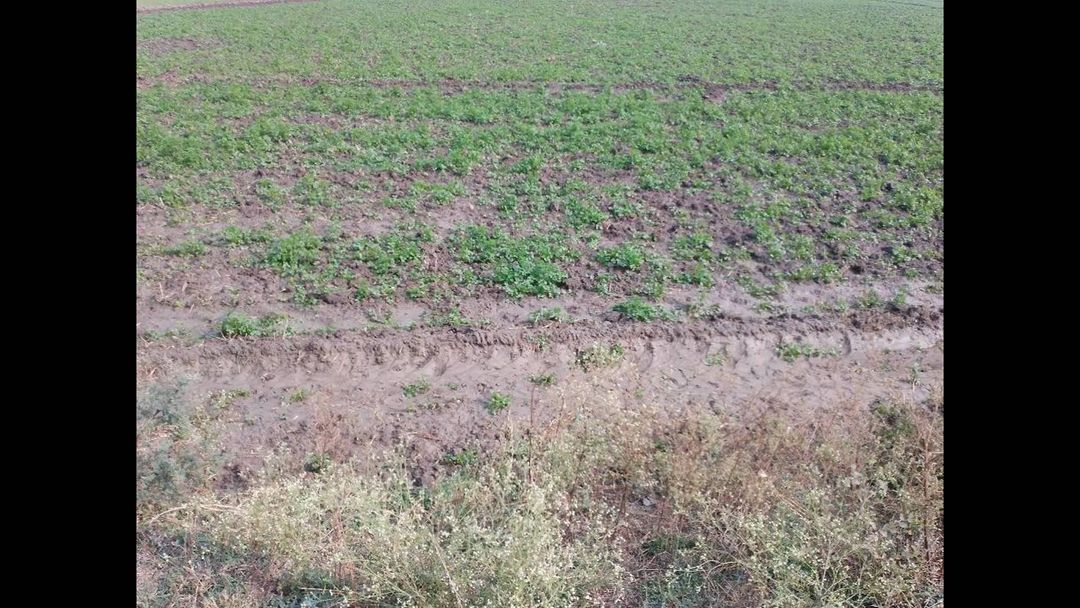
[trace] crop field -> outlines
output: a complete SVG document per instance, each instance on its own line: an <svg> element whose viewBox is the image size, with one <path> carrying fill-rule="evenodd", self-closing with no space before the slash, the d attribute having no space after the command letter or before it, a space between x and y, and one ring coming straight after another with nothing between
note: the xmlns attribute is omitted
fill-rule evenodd
<svg viewBox="0 0 1080 608"><path fill-rule="evenodd" d="M269 2L136 0L137 606L411 606L878 607L943 605L943 3L930 0L525 0L329 0Z"/></svg>

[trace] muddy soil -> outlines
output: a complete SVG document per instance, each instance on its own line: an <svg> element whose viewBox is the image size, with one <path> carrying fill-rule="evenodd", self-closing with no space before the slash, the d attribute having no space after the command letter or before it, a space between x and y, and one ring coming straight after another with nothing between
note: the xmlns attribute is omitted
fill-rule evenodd
<svg viewBox="0 0 1080 608"><path fill-rule="evenodd" d="M706 408L731 415L733 422L779 408L811 419L851 405L868 407L881 400L924 400L943 389L943 315L938 309L911 307L906 313L867 311L840 316L763 319L718 318L710 321L651 324L593 321L538 328L509 326L491 330L409 329L361 330L280 338L138 341L136 378L142 388L158 381L184 379L189 400L206 403L222 391L245 390L248 395L232 403L223 417L225 432L219 439L229 473L221 484L244 484L280 446L287 445L293 454L324 453L339 461L368 451L403 445L413 457L418 481L430 480L447 454L470 448L481 448L502 439L550 432L577 416L586 415L595 394L614 398L628 412L651 405L674 415L686 408ZM622 349L622 356L607 366L583 366L584 354L596 347L608 353L614 345ZM815 348L820 356L780 357L778 347L792 342ZM511 407L494 415L485 407L495 392L510 396ZM550 374L554 384L541 387L539 377ZM407 396L405 386L420 387Z"/></svg>

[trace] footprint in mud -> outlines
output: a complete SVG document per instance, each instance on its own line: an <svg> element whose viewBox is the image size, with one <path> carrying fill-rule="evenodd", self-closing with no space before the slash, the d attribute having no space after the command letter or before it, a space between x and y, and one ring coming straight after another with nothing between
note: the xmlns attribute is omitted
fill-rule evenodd
<svg viewBox="0 0 1080 608"><path fill-rule="evenodd" d="M670 375L674 383L678 386L682 388L688 387L690 385L690 381L688 376L683 369L679 368L674 369L678 374L678 378L673 374Z"/></svg>
<svg viewBox="0 0 1080 608"><path fill-rule="evenodd" d="M436 358L437 354L436 352L430 352L425 355L414 359L414 364L417 369L421 369L425 368Z"/></svg>
<svg viewBox="0 0 1080 608"><path fill-rule="evenodd" d="M727 348L725 344L712 344L707 340L695 340L696 348L696 352L703 356L707 355L711 352L722 352L722 350Z"/></svg>
<svg viewBox="0 0 1080 608"><path fill-rule="evenodd" d="M439 377L443 376L446 372L449 366L449 356L445 354L439 356L434 368L433 373L434 377Z"/></svg>
<svg viewBox="0 0 1080 608"><path fill-rule="evenodd" d="M755 365L761 363L761 357L756 358L752 356L751 347L747 340L739 340L730 344L729 343L727 352L730 365L734 371L740 374L744 374L753 369Z"/></svg>
<svg viewBox="0 0 1080 608"><path fill-rule="evenodd" d="M431 350L425 357L416 360L415 367L417 371L429 370L430 375L437 377L442 376L447 370L449 366L449 354L441 350Z"/></svg>
<svg viewBox="0 0 1080 608"><path fill-rule="evenodd" d="M498 370L503 368L512 357L498 347L492 347L486 353L486 361L493 370Z"/></svg>
<svg viewBox="0 0 1080 608"><path fill-rule="evenodd" d="M638 372L645 372L651 368L655 359L655 350L653 345L650 341L645 347L642 352L637 358L636 362L638 367Z"/></svg>

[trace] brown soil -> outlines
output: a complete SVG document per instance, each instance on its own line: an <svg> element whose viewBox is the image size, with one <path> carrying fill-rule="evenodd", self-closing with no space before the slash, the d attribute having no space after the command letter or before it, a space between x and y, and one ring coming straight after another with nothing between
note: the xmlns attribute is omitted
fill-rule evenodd
<svg viewBox="0 0 1080 608"><path fill-rule="evenodd" d="M519 326L480 330L445 329L340 331L333 334L238 340L211 339L188 344L181 340L139 341L136 376L141 387L163 379L188 379L188 397L200 403L223 390L246 389L251 395L231 405L222 444L231 474L222 483L239 483L255 472L278 445L287 444L294 453L325 452L340 460L365 451L403 443L416 457L418 480L430 479L447 451L487 444L516 429L538 434L563 424L592 393L615 394L629 411L643 403L666 404L673 413L685 407L706 407L742 418L775 408L816 414L839 405L870 405L879 399L924 399L943 385L943 316L935 309L911 308L906 313L868 311L833 317L795 317L761 320L722 317L711 321L649 324L595 321L536 328ZM624 347L624 357L612 367L586 371L577 363L581 353L593 345ZM792 342L807 344L836 354L787 362L777 355L777 345ZM494 391L510 395L512 408L499 415L489 414L484 405ZM402 386L427 381L430 390L413 398L404 396ZM556 385L539 389L528 378L553 373ZM302 402L292 402L289 396L301 389L309 394Z"/></svg>

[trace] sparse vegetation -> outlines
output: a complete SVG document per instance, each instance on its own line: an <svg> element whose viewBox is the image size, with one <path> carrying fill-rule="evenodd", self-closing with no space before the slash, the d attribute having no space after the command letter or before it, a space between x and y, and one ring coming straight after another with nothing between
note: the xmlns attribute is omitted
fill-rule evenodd
<svg viewBox="0 0 1080 608"><path fill-rule="evenodd" d="M870 309L881 308L884 304L884 302L875 290L867 290L856 299L855 304L858 308Z"/></svg>
<svg viewBox="0 0 1080 608"><path fill-rule="evenodd" d="M476 463L478 456L476 450L471 449L467 449L456 452L451 452L445 455L442 461L445 464L465 467L473 465Z"/></svg>
<svg viewBox="0 0 1080 608"><path fill-rule="evenodd" d="M549 323L557 323L568 322L570 319L569 315L560 307L555 307L551 308L541 308L530 315L530 323L533 325L541 325Z"/></svg>
<svg viewBox="0 0 1080 608"><path fill-rule="evenodd" d="M495 392L491 394L486 406L488 411L493 414L500 412L510 407L511 403L510 397L504 393Z"/></svg>
<svg viewBox="0 0 1080 608"><path fill-rule="evenodd" d="M556 377L553 373L547 372L549 373L538 374L530 376L529 381L538 386L545 387L554 385L556 381Z"/></svg>
<svg viewBox="0 0 1080 608"><path fill-rule="evenodd" d="M422 379L414 383L407 384L402 386L402 391L405 397L413 398L426 393L431 389L430 382L426 379Z"/></svg>
<svg viewBox="0 0 1080 608"><path fill-rule="evenodd" d="M442 313L435 313L431 314L428 320L428 324L433 327L443 327L460 328L483 324L474 321L468 318L458 309L452 309Z"/></svg>
<svg viewBox="0 0 1080 608"><path fill-rule="evenodd" d="M597 259L601 264L609 268L628 270L639 270L645 263L645 252L639 247L632 244L624 244L619 246L603 249L597 253Z"/></svg>
<svg viewBox="0 0 1080 608"><path fill-rule="evenodd" d="M332 464L331 458L326 453L311 453L305 458L304 469L306 472L318 474L327 471Z"/></svg>
<svg viewBox="0 0 1080 608"><path fill-rule="evenodd" d="M216 427L210 423L224 407L196 407L185 395L186 387L183 382L154 384L140 394L137 399L136 506L139 513L148 513L154 510L174 507L208 485L214 473L221 465L216 451L211 448L216 436Z"/></svg>
<svg viewBox="0 0 1080 608"><path fill-rule="evenodd" d="M721 367L727 363L728 359L726 348L718 352L711 353L706 356L706 364L710 366Z"/></svg>
<svg viewBox="0 0 1080 608"><path fill-rule="evenodd" d="M589 372L599 369L612 366L621 361L625 351L623 347L617 344L607 345L595 344L590 347L577 353L577 363L585 372Z"/></svg>
<svg viewBox="0 0 1080 608"><path fill-rule="evenodd" d="M224 389L211 396L210 402L212 407L218 410L224 410L229 408L239 399L250 396L250 391L246 389L240 389L224 390Z"/></svg>
<svg viewBox="0 0 1080 608"><path fill-rule="evenodd" d="M168 255L186 257L198 257L207 254L207 247L203 242L196 240L190 240L164 249L164 253Z"/></svg>
<svg viewBox="0 0 1080 608"><path fill-rule="evenodd" d="M635 321L649 322L658 319L672 319L673 315L659 306L649 304L640 298L632 298L624 302L617 304L613 307L613 311L617 312L629 319Z"/></svg>
<svg viewBox="0 0 1080 608"><path fill-rule="evenodd" d="M837 355L836 349L830 348L821 348L799 343L789 342L785 342L780 344L777 348L777 354L784 360L788 362L793 362L800 358L828 357Z"/></svg>
<svg viewBox="0 0 1080 608"><path fill-rule="evenodd" d="M205 561L248 559L293 597L311 597L312 588L333 605L398 602L425 605L483 604L552 606L600 601L715 603L776 606L842 605L928 605L942 598L943 501L942 410L940 402L932 409L906 404L880 404L872 414L847 412L847 423L812 432L791 431L787 421L775 417L750 425L726 423L721 416L697 412L665 421L654 407L646 417L606 416L579 423L522 453L510 441L484 458L473 448L448 453L441 460L449 469L426 488L412 488L404 454L371 463L379 473L354 472L316 452L305 458L306 475L280 477L236 495L196 496L183 513L169 513L140 528L140 535L173 534L200 539L197 545L177 545L176 550L198 551ZM685 516L643 526L660 503ZM194 575L175 559L173 590ZM203 579L209 587L227 588L229 569ZM641 506L629 513L619 508L629 497ZM254 586L264 580L250 574L235 581Z"/></svg>
<svg viewBox="0 0 1080 608"><path fill-rule="evenodd" d="M283 315L268 315L257 318L249 317L241 313L232 312L221 322L220 335L226 338L283 336L289 334L288 319Z"/></svg>
<svg viewBox="0 0 1080 608"><path fill-rule="evenodd" d="M487 280L501 287L509 297L518 298L528 295L549 297L556 295L568 276L558 263L573 258L574 254L556 236L536 235L518 238L510 236L498 229L492 230L476 226L467 226L456 240L457 260L487 269L485 276Z"/></svg>

